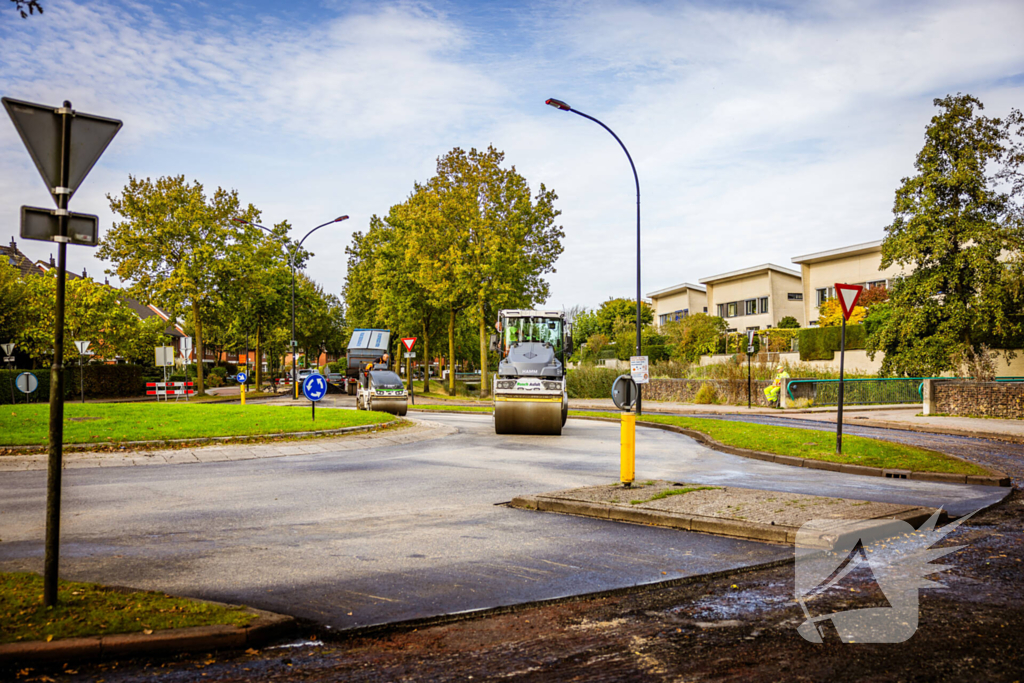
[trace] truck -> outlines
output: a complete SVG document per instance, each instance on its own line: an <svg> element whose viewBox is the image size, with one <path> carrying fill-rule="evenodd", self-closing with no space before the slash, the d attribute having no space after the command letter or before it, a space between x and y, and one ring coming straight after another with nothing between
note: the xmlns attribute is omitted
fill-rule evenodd
<svg viewBox="0 0 1024 683"><path fill-rule="evenodd" d="M382 359L384 355L389 353L390 331L385 329L354 329L346 351L346 370L344 380L344 391L351 396L355 396L362 378L360 371L367 362L376 363Z"/></svg>
<svg viewBox="0 0 1024 683"><path fill-rule="evenodd" d="M566 361L572 353L571 328L562 312L513 309L499 311L497 326L498 334L491 336L491 348L499 353L500 361L492 382L492 394L494 402L494 426L496 434L519 434L560 435L568 415L568 401L566 385Z"/></svg>

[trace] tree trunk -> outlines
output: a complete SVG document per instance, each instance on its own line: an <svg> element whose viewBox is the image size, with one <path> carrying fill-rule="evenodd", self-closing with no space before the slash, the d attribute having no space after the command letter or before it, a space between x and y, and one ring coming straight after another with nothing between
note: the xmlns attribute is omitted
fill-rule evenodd
<svg viewBox="0 0 1024 683"><path fill-rule="evenodd" d="M449 341L448 376L448 392L450 396L455 396L455 373L454 342L454 330L456 317L454 307L450 307L449 329L448 332Z"/></svg>
<svg viewBox="0 0 1024 683"><path fill-rule="evenodd" d="M430 381L429 376L431 363L431 359L429 351L429 341L428 322L423 322L423 348L424 376L424 384L423 393L429 393L430 389Z"/></svg>
<svg viewBox="0 0 1024 683"><path fill-rule="evenodd" d="M479 297L479 323L480 345L480 399L488 398L489 392L489 387L487 375L488 344L486 335L487 327L485 317L484 301L482 295Z"/></svg>
<svg viewBox="0 0 1024 683"><path fill-rule="evenodd" d="M261 329L259 325L257 325L255 333L255 357L256 355L254 372L255 384L255 388L258 393L262 389L262 372L260 336Z"/></svg>
<svg viewBox="0 0 1024 683"><path fill-rule="evenodd" d="M195 334L196 335L195 344L197 371L197 380L196 395L200 396L204 395L205 391L203 365L204 349L203 344L202 327L200 315L200 308L198 302L193 302L193 310Z"/></svg>

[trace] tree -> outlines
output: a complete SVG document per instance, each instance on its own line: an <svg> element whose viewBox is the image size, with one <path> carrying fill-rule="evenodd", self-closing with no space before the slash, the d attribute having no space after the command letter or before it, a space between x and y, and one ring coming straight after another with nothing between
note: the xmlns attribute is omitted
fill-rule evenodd
<svg viewBox="0 0 1024 683"><path fill-rule="evenodd" d="M390 215L405 228L405 264L430 305L445 311L448 321L449 368L455 368L457 314L473 306L479 332L482 391L487 385L488 324L487 311L510 307L530 307L547 297L548 286L542 275L553 270L553 263L562 250L560 240L564 233L553 223L559 212L552 206L557 196L542 185L535 199L525 179L513 169L500 168L505 155L491 147L484 151L455 149L438 159L436 175L422 185L416 184L410 198ZM449 393L455 392L455 373L449 373Z"/></svg>
<svg viewBox="0 0 1024 683"><path fill-rule="evenodd" d="M628 298L610 298L602 303L595 313L597 331L613 337L617 322L624 320L633 324L634 328L634 346L635 348L636 301ZM641 327L653 324L653 310L649 304L641 302Z"/></svg>
<svg viewBox="0 0 1024 683"><path fill-rule="evenodd" d="M782 329L799 329L800 325L796 318L792 316L785 316L778 322L777 328Z"/></svg>
<svg viewBox="0 0 1024 683"><path fill-rule="evenodd" d="M665 337L672 348L671 355L673 359L692 363L698 362L701 356L715 352L719 340L726 332L728 328L725 322L722 318L701 313L695 313L687 316L680 320L667 323L664 327Z"/></svg>
<svg viewBox="0 0 1024 683"><path fill-rule="evenodd" d="M595 361L599 359L600 354L611 342L608 336L600 333L595 333L586 338L587 352L587 359L591 361Z"/></svg>
<svg viewBox="0 0 1024 683"><path fill-rule="evenodd" d="M90 350L99 359L112 360L119 357L134 362L152 358L153 348L161 344L165 323L158 315L143 320L130 308L121 303L119 291L107 285L99 284L88 278L68 278L65 290L65 333L64 352L68 358L78 355L73 342L77 340L90 340ZM54 345L54 311L56 296L56 273L55 271L23 280L21 293L25 305L33 314L23 317L14 338L19 347L34 360L41 362L52 358Z"/></svg>
<svg viewBox="0 0 1024 683"><path fill-rule="evenodd" d="M1023 281L1020 255L1024 250L1024 231L1018 210L1020 186L1011 186L1011 194L999 191L998 179L1010 177L1020 169L1014 163L1012 133L999 119L982 116L983 104L973 96L957 94L933 101L939 110L925 130L925 142L915 161L916 175L904 179L895 194L893 223L887 227L882 249L882 268L900 263L908 274L893 280L887 314L868 337L868 352L885 351L881 373L927 376L960 369L968 356L980 353L982 344L1005 339L1022 330L1020 301L1011 284Z"/></svg>
<svg viewBox="0 0 1024 683"><path fill-rule="evenodd" d="M43 8L39 1L40 0L10 0L15 4L15 8L19 13L23 19L28 18L29 15L38 12L41 16L43 13Z"/></svg>
<svg viewBox="0 0 1024 683"><path fill-rule="evenodd" d="M858 303L866 309L870 310L873 305L883 302L888 301L889 297L889 293L887 287L873 287L864 290L859 298Z"/></svg>
<svg viewBox="0 0 1024 683"><path fill-rule="evenodd" d="M0 260L0 299L3 303L0 307L0 340L5 342L14 338L30 316L30 311L28 299L28 288L21 276L20 271L5 260Z"/></svg>
<svg viewBox="0 0 1024 683"><path fill-rule="evenodd" d="M140 180L131 176L120 197L107 196L112 211L125 220L114 223L102 241L98 257L113 262L114 268L107 272L130 284L130 292L143 303L155 302L178 317L190 313L195 335L198 393L205 392L203 366L203 324L222 299L225 286L237 275L237 264L226 256L239 235L229 220L235 216L250 222L259 221L259 212L251 205L241 212L237 193L218 188L208 200L200 183L187 184L182 176Z"/></svg>
<svg viewBox="0 0 1024 683"><path fill-rule="evenodd" d="M840 326L843 321L843 312L839 301L836 297L825 301L819 308L819 312L818 323L819 327L833 327ZM859 324L864 320L866 313L866 309L860 305L856 305L847 321L847 325L854 325Z"/></svg>

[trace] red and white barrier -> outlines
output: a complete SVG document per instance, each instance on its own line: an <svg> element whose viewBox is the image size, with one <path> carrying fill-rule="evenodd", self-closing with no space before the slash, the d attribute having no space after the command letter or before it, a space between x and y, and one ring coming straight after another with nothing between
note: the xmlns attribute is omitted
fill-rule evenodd
<svg viewBox="0 0 1024 683"><path fill-rule="evenodd" d="M164 397L165 401L168 396L173 396L178 397L183 396L187 397L195 393L193 387L194 383L190 381L188 382L147 382L147 395L160 397Z"/></svg>

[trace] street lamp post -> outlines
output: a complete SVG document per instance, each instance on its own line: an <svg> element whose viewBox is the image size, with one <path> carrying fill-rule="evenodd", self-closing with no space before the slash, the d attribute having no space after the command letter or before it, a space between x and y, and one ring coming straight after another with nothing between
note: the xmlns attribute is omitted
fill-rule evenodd
<svg viewBox="0 0 1024 683"><path fill-rule="evenodd" d="M317 226L309 231L292 249L286 251L291 271L291 344L292 358L293 400L298 400L297 367L297 344L295 336L295 270L294 255L310 235L317 230L328 225L346 220L350 216L344 215ZM232 222L259 228L273 235L273 231L265 226L245 221L234 217Z"/></svg>
<svg viewBox="0 0 1024 683"><path fill-rule="evenodd" d="M636 214L636 356L642 355L641 288L640 215L640 187L636 169L628 150L619 138L609 127L599 120L575 109L566 103L550 97L544 103L562 111L569 111L598 124L614 137L625 153L630 164L634 177L636 188L637 205ZM642 386L637 384L636 415L642 414Z"/></svg>

